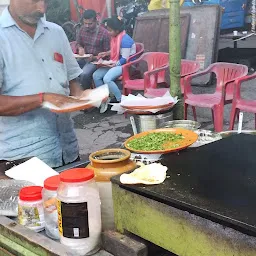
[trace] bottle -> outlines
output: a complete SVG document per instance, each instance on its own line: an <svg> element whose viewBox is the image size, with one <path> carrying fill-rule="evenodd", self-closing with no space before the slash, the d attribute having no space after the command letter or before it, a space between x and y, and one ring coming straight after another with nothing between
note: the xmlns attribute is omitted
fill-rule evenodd
<svg viewBox="0 0 256 256"><path fill-rule="evenodd" d="M57 192L58 218L60 238L60 242L71 249L76 255L91 255L100 249L101 225L101 204L98 189L94 179L94 173L92 170L84 168L78 168L69 170L68 170L60 174L60 184Z"/></svg>
<svg viewBox="0 0 256 256"><path fill-rule="evenodd" d="M40 232L40 231L44 230L45 226L42 195L42 190L43 188L39 186L29 186L21 189L19 193L18 208L18 223L36 232Z"/></svg>
<svg viewBox="0 0 256 256"><path fill-rule="evenodd" d="M60 182L60 178L59 175L55 175L46 179L44 182L44 187L42 191L43 201L44 212L45 222L45 227L46 235L53 239L59 240L58 220L57 203L57 190L59 186Z"/></svg>

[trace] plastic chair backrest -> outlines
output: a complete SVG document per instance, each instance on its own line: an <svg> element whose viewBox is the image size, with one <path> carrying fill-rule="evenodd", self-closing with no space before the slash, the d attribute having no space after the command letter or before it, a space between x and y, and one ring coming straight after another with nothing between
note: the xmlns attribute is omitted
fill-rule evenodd
<svg viewBox="0 0 256 256"><path fill-rule="evenodd" d="M143 53L144 51L144 44L140 43L135 43L136 45L136 53L128 58L127 62L132 61L130 60L136 57L140 57Z"/></svg>
<svg viewBox="0 0 256 256"><path fill-rule="evenodd" d="M218 63L211 64L211 69L216 75L217 82L216 85L216 92L218 92L222 93L223 87L225 83L231 80L247 75L248 71L248 67L244 65L238 64L220 62ZM227 86L226 90L226 94L233 94L234 88L234 81Z"/></svg>
<svg viewBox="0 0 256 256"><path fill-rule="evenodd" d="M142 54L144 51L144 44L142 43L135 43L136 45L136 54Z"/></svg>
<svg viewBox="0 0 256 256"><path fill-rule="evenodd" d="M70 45L73 52L75 55L77 52L77 42L76 41L72 41L71 43L70 41Z"/></svg>
<svg viewBox="0 0 256 256"><path fill-rule="evenodd" d="M159 68L168 64L169 62L169 55L168 53L158 52L147 52L142 55L142 60L143 60L147 63L148 69L148 71L152 71L154 69Z"/></svg>
<svg viewBox="0 0 256 256"><path fill-rule="evenodd" d="M200 63L196 61L183 59L181 61L181 78L189 74L198 72L200 69Z"/></svg>

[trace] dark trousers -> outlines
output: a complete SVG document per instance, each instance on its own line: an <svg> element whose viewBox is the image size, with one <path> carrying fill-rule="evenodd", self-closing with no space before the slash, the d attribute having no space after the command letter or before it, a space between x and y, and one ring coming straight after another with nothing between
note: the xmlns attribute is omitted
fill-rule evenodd
<svg viewBox="0 0 256 256"><path fill-rule="evenodd" d="M93 73L97 70L97 66L87 61L85 60L87 59L81 59L77 61L81 69L83 69L83 73L80 76L80 82L83 88L84 89L88 89L92 88L92 77Z"/></svg>

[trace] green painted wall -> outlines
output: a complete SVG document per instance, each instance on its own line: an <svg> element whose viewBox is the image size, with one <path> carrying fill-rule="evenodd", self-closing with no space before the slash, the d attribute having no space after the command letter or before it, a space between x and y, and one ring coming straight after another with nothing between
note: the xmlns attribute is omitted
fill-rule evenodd
<svg viewBox="0 0 256 256"><path fill-rule="evenodd" d="M232 229L226 228L220 225L194 215L188 213L154 201L122 189L118 186L113 184L113 194L115 221L118 231L123 232L126 230L158 245L163 248L172 252L180 256L256 256L256 238L245 235Z"/></svg>

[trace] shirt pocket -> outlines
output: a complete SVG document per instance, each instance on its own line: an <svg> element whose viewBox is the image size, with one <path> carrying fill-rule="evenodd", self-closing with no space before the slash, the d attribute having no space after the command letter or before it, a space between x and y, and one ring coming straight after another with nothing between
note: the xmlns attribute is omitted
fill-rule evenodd
<svg viewBox="0 0 256 256"><path fill-rule="evenodd" d="M67 70L66 72L65 64L63 63L57 62L59 61L54 61L53 66L54 77L60 85L64 88L68 88L69 86L67 75Z"/></svg>

